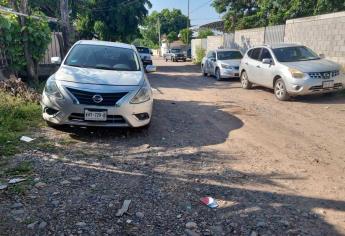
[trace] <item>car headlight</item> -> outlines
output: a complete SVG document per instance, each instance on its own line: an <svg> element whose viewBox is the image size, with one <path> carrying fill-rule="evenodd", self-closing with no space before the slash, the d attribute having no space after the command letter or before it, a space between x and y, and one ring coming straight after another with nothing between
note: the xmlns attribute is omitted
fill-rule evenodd
<svg viewBox="0 0 345 236"><path fill-rule="evenodd" d="M225 64L221 64L221 67L225 69L233 69L233 67L229 65Z"/></svg>
<svg viewBox="0 0 345 236"><path fill-rule="evenodd" d="M52 96L59 99L63 99L63 96L60 91L57 85L55 80L53 79L48 79L45 86L44 90L47 95Z"/></svg>
<svg viewBox="0 0 345 236"><path fill-rule="evenodd" d="M288 69L292 76L293 77L299 79L306 77L304 76L306 75L302 72L298 70L293 68L290 68Z"/></svg>
<svg viewBox="0 0 345 236"><path fill-rule="evenodd" d="M151 98L151 89L147 82L145 80L145 82L138 92L137 93L131 100L130 103L134 104L138 104L143 103L150 100Z"/></svg>

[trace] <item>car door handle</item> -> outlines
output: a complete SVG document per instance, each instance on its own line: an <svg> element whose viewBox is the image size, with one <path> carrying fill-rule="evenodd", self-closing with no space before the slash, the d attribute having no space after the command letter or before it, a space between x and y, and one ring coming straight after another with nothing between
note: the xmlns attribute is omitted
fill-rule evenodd
<svg viewBox="0 0 345 236"><path fill-rule="evenodd" d="M248 65L248 62L245 62L245 65Z"/></svg>
<svg viewBox="0 0 345 236"><path fill-rule="evenodd" d="M256 66L257 68L261 68L261 66L259 65Z"/></svg>

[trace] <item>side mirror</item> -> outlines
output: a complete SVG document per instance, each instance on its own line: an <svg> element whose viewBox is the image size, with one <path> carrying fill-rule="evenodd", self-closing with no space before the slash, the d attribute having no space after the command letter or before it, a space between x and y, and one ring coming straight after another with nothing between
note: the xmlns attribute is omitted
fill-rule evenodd
<svg viewBox="0 0 345 236"><path fill-rule="evenodd" d="M215 58L211 58L212 63L213 62L216 62L216 59Z"/></svg>
<svg viewBox="0 0 345 236"><path fill-rule="evenodd" d="M319 57L323 59L326 57L325 54L319 54Z"/></svg>
<svg viewBox="0 0 345 236"><path fill-rule="evenodd" d="M263 64L272 64L272 59L268 58L264 58L262 61Z"/></svg>
<svg viewBox="0 0 345 236"><path fill-rule="evenodd" d="M51 63L53 64L60 65L61 63L61 58L59 57L51 57Z"/></svg>
<svg viewBox="0 0 345 236"><path fill-rule="evenodd" d="M145 67L147 73L152 73L157 71L156 66L152 65L147 65L146 68Z"/></svg>

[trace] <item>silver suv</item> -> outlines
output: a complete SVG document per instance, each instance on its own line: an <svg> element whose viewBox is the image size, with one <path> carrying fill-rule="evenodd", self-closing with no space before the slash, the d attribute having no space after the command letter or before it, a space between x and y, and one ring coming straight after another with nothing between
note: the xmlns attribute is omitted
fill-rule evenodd
<svg viewBox="0 0 345 236"><path fill-rule="evenodd" d="M239 77L239 67L241 60L243 56L239 50L233 49L219 49L214 51L209 51L207 55L203 59L201 65L201 69L204 76L209 75L215 76L218 81L224 78L230 78Z"/></svg>
<svg viewBox="0 0 345 236"><path fill-rule="evenodd" d="M241 62L240 68L241 84L244 89L249 89L255 84L274 89L274 93L277 99L282 100L288 100L290 96L305 95L309 94L333 92L344 88L345 76L341 71L341 66L334 62L324 59L322 55L318 55L310 49L304 46L295 44L279 44L275 45L267 45L255 47L248 50Z"/></svg>

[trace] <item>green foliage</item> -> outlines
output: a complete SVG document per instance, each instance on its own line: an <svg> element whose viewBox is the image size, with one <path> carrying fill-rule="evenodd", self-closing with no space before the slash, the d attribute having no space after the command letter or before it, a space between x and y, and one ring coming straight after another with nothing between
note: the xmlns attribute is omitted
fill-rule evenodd
<svg viewBox="0 0 345 236"><path fill-rule="evenodd" d="M192 38L193 32L192 30L186 28L180 31L180 37L181 39L184 44L189 44Z"/></svg>
<svg viewBox="0 0 345 236"><path fill-rule="evenodd" d="M26 30L28 34L28 41L29 51L35 64L36 64L41 60L44 55L51 40L51 33L47 22L43 20L40 20L32 18L27 18L26 22L26 26L21 28L18 22L17 16L12 15L4 17L0 15L0 31L5 37L0 37L0 44L4 45L6 49L6 54L11 61L10 65L12 70L17 73L21 71L25 70L26 65L26 61L24 55L24 49L21 35Z"/></svg>
<svg viewBox="0 0 345 236"><path fill-rule="evenodd" d="M226 0L214 0L212 5L218 13L222 13L225 21L225 26L228 31L232 31L236 29L242 29L260 27L270 25L284 24L286 20L299 17L311 16L345 10L345 4L344 0L293 0L289 1L281 0L264 0L248 1Z"/></svg>
<svg viewBox="0 0 345 236"><path fill-rule="evenodd" d="M174 31L176 34L186 27L188 19L188 17L182 14L181 10L175 9L171 10L167 9L164 9L160 12L154 11L147 17L145 19L142 25L140 32L143 38L146 40L152 41L154 44L158 44L159 40L159 26L160 24L161 35L167 35L172 34Z"/></svg>
<svg viewBox="0 0 345 236"><path fill-rule="evenodd" d="M169 43L171 43L177 40L178 38L178 34L175 32L171 32L167 35L167 39Z"/></svg>
<svg viewBox="0 0 345 236"><path fill-rule="evenodd" d="M0 91L0 156L5 155L11 155L15 153L18 148L19 138L25 130L26 131L29 127L35 127L40 123L41 119L41 110L40 106L36 103L28 102L21 98L11 96L8 94Z"/></svg>
<svg viewBox="0 0 345 236"><path fill-rule="evenodd" d="M205 28L207 29L200 29L198 33L198 38L201 39L207 38L209 36L213 36L214 34L214 33L211 29Z"/></svg>
<svg viewBox="0 0 345 236"><path fill-rule="evenodd" d="M196 50L196 55L195 62L196 64L200 64L201 63L203 58L204 58L206 54L206 50L201 47L197 47Z"/></svg>
<svg viewBox="0 0 345 236"><path fill-rule="evenodd" d="M132 40L132 44L136 46L140 46L147 47L153 49L158 49L159 47L159 45L157 44L155 44L151 41L139 38L135 39L133 42Z"/></svg>
<svg viewBox="0 0 345 236"><path fill-rule="evenodd" d="M113 41L132 42L139 34L138 25L143 22L148 12L146 5L152 6L148 0L125 1L123 0L92 0L87 1L85 0L82 7L77 13L75 22L77 31L80 38L89 39L94 37L102 40Z"/></svg>

